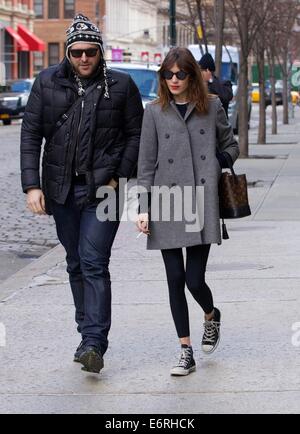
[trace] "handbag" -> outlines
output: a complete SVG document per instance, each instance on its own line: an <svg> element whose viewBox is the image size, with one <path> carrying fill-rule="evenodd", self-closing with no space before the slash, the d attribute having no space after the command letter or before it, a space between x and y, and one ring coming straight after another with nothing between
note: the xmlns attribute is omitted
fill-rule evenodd
<svg viewBox="0 0 300 434"><path fill-rule="evenodd" d="M231 159L224 153L230 172L223 172L219 181L219 204L220 218L222 218L222 239L229 239L224 219L231 219L242 218L251 215L251 211L248 200L247 181L245 173L237 175L234 170Z"/></svg>

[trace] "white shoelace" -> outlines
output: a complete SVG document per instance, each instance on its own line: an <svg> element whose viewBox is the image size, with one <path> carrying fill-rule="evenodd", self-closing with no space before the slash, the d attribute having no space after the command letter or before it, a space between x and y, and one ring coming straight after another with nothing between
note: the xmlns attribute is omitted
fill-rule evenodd
<svg viewBox="0 0 300 434"><path fill-rule="evenodd" d="M204 326L204 334L203 339L204 341L214 343L215 339L215 333L218 333L218 331L220 323L215 321L205 321Z"/></svg>
<svg viewBox="0 0 300 434"><path fill-rule="evenodd" d="M190 361L192 357L192 352L190 348L186 348L182 349L182 352L180 357L179 362L177 366L180 367L186 368Z"/></svg>

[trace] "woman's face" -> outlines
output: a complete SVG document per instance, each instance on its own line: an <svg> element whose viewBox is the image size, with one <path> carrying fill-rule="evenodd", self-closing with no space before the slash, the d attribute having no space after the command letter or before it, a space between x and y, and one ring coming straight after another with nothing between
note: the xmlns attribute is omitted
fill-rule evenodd
<svg viewBox="0 0 300 434"><path fill-rule="evenodd" d="M167 77L165 80L169 90L173 96L178 98L178 97L182 98L186 97L188 93L189 79L188 75L186 74L181 74L184 72L176 65L178 64L174 64L172 68L167 71L165 71L165 75L172 75L168 72L174 73L172 78ZM174 74L178 73L179 77L179 78Z"/></svg>

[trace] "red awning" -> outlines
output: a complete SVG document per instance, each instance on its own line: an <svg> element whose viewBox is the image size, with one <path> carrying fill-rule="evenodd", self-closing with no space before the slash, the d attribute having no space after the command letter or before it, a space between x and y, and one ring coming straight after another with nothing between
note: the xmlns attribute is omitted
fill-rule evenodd
<svg viewBox="0 0 300 434"><path fill-rule="evenodd" d="M29 47L30 52L31 51L45 51L45 43L31 32L24 26L20 24L18 24L18 34L25 40Z"/></svg>
<svg viewBox="0 0 300 434"><path fill-rule="evenodd" d="M17 43L17 51L29 51L29 47L26 41L12 28L8 26L4 28L12 37Z"/></svg>

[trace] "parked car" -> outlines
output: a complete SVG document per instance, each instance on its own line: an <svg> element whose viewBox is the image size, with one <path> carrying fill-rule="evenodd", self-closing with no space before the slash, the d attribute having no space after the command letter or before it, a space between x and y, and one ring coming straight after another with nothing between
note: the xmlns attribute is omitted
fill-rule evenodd
<svg viewBox="0 0 300 434"><path fill-rule="evenodd" d="M160 68L156 65L147 64L145 63L109 62L108 65L109 68L125 72L131 75L132 78L136 84L140 92L144 107L145 107L146 103L157 98L158 84L158 76L157 72Z"/></svg>
<svg viewBox="0 0 300 434"><path fill-rule="evenodd" d="M260 97L259 84L257 83L252 83L252 88L251 93L252 99L252 103L258 103L260 101Z"/></svg>
<svg viewBox="0 0 300 434"><path fill-rule="evenodd" d="M283 103L283 84L282 80L277 80L275 83L275 91L276 105L282 105ZM265 88L266 90L266 106L270 105L272 104L271 87L271 83L268 79L266 82Z"/></svg>
<svg viewBox="0 0 300 434"><path fill-rule="evenodd" d="M35 79L19 79L21 80L11 81L5 86L0 93L0 118L4 125L10 125L13 119L20 119L24 116L25 109L34 80Z"/></svg>
<svg viewBox="0 0 300 434"><path fill-rule="evenodd" d="M233 98L229 104L228 111L228 118L231 125L235 134L238 134L238 101L237 97L238 89L238 85L234 85L232 86L233 94ZM250 123L252 107L252 101L251 94L249 91L248 98L248 126L250 129Z"/></svg>
<svg viewBox="0 0 300 434"><path fill-rule="evenodd" d="M275 88L276 102L277 105L282 105L283 101L283 89L282 80L277 80L275 84ZM257 83L253 83L252 85L252 89L251 94L253 104L254 103L259 103L260 99L260 93L259 84ZM266 106L270 105L272 104L271 95L271 84L269 80L266 80L265 85L265 98Z"/></svg>

